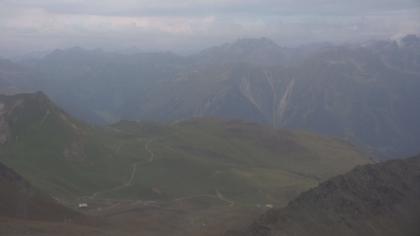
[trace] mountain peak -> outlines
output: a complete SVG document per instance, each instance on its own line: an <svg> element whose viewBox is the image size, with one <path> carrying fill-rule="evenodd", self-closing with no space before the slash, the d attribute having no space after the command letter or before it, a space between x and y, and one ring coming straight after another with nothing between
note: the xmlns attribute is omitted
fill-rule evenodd
<svg viewBox="0 0 420 236"><path fill-rule="evenodd" d="M284 59L283 54L282 48L275 43L271 40L267 38L243 38L235 41L231 43L224 44L220 46L210 48L201 52L201 53L195 56L199 62L210 63L224 63L222 64L231 63L244 63L258 65L269 65L278 64Z"/></svg>
<svg viewBox="0 0 420 236"><path fill-rule="evenodd" d="M302 194L290 203L286 208L270 210L249 228L247 234L240 234L249 236L288 235L304 236L311 235L413 235L417 235L420 229L417 223L420 218L418 211L420 207L418 200L420 196L420 156L401 160L397 160L357 167L346 174L337 176Z"/></svg>
<svg viewBox="0 0 420 236"><path fill-rule="evenodd" d="M4 95L0 95L0 144L4 144L10 142L14 142L17 136L18 136L32 132L37 132L43 128L50 127L52 132L59 130L68 134L80 134L82 125L78 122L74 120L58 107L42 92L37 92L35 93L20 94L10 96Z"/></svg>
<svg viewBox="0 0 420 236"><path fill-rule="evenodd" d="M241 38L230 44L227 44L231 47L238 47L250 49L262 49L275 48L279 48L279 47L275 42L270 39L263 37L261 38Z"/></svg>
<svg viewBox="0 0 420 236"><path fill-rule="evenodd" d="M8 106L13 106L15 110L19 106L15 104L19 104L28 103L30 102L36 104L41 107L56 107L53 103L44 92L40 91L36 91L38 92L30 93L25 93L13 95L0 95L0 104L4 104L1 106L4 108Z"/></svg>
<svg viewBox="0 0 420 236"><path fill-rule="evenodd" d="M75 61L83 64L87 58L95 58L102 57L104 52L100 49L87 49L80 47L71 47L73 48L57 49L55 50L45 56L45 59L48 59L54 61Z"/></svg>
<svg viewBox="0 0 420 236"><path fill-rule="evenodd" d="M420 45L420 39L417 35L413 34L408 34L410 35L407 35L401 39L401 43L405 46L409 46L408 47Z"/></svg>

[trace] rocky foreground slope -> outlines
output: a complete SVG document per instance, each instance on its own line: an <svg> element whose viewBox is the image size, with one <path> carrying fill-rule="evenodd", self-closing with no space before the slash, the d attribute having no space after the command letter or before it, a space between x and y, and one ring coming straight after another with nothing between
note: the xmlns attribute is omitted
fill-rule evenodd
<svg viewBox="0 0 420 236"><path fill-rule="evenodd" d="M318 236L333 235L350 236L354 235L361 236L367 235L372 236L379 235L383 236L392 235L416 236L420 235L420 181L420 156L412 158L358 167L349 173L332 179L309 191L302 194L285 208L269 211L244 232L238 235L261 236L275 236L279 235L286 236ZM231 231L230 235L237 235Z"/></svg>

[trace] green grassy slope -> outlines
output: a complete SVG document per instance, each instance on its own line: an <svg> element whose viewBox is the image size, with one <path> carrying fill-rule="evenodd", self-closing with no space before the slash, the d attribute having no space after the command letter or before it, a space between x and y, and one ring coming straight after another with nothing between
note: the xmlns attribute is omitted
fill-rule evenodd
<svg viewBox="0 0 420 236"><path fill-rule="evenodd" d="M123 132L127 132L143 140L155 140L148 146L155 154L155 161L139 166L134 185L125 191L134 193L141 197L147 195L173 198L191 195L222 193L227 198L233 201L243 203L273 202L283 204L298 193L315 185L320 181L348 170L356 165L369 162L366 158L347 144L339 141L313 135L279 130L274 130L253 124L244 123L239 121L226 122L217 120L209 120L198 119L163 127L157 127L154 131L146 132L147 126L139 124L119 124L114 126ZM130 149L129 145L120 149Z"/></svg>
<svg viewBox="0 0 420 236"><path fill-rule="evenodd" d="M51 103L43 94L28 94L9 97L0 97L0 103L4 104L0 115L3 120L3 129L9 130L7 141L0 146L0 159L32 182L36 186L49 192L58 197L70 200L82 197L154 200L178 200L183 198L203 195L224 201L228 204L245 204L250 205L271 203L282 205L301 192L332 176L348 171L356 165L368 163L368 158L347 143L310 134L280 130L237 121L225 121L213 119L197 119L170 125L161 125L131 122L122 122L108 127L92 128L73 119Z"/></svg>

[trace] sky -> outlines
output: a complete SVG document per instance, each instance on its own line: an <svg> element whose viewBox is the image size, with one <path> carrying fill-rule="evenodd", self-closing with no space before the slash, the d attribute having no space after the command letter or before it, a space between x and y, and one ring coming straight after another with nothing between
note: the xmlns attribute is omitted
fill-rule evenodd
<svg viewBox="0 0 420 236"><path fill-rule="evenodd" d="M242 38L251 38L268 37L281 45L290 46L316 42L349 42L382 39L397 38L407 34L420 34L420 0L159 0L0 0L0 57L26 54L26 53L78 46L88 48L99 48L111 50L134 48L145 51L163 51L186 52L196 50Z"/></svg>

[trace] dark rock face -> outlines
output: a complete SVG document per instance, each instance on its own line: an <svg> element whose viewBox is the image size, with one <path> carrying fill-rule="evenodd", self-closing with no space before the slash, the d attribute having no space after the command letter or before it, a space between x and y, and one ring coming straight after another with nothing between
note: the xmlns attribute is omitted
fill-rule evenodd
<svg viewBox="0 0 420 236"><path fill-rule="evenodd" d="M351 236L356 235L360 236L395 235L416 236L420 235L420 190L420 156L417 157L358 167L347 174L336 177L301 195L293 201L284 209L277 209L269 211L251 226L247 230L243 235L258 236L279 235L286 236L290 235L297 236L336 235Z"/></svg>

